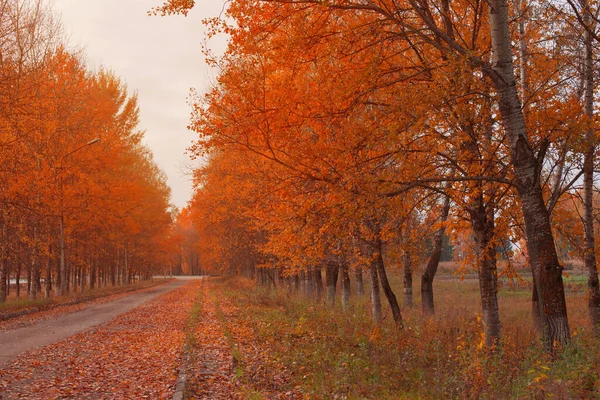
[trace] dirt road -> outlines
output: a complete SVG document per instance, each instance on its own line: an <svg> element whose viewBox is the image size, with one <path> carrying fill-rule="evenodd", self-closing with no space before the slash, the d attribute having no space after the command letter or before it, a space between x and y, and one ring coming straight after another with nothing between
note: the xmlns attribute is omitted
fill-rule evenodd
<svg viewBox="0 0 600 400"><path fill-rule="evenodd" d="M185 280L176 280L166 284L110 302L95 305L80 311L64 315L48 320L41 321L31 326L5 332L0 332L0 369L17 356L25 351L51 344L83 331L107 322L118 316L155 298L160 295L167 293L185 284Z"/></svg>

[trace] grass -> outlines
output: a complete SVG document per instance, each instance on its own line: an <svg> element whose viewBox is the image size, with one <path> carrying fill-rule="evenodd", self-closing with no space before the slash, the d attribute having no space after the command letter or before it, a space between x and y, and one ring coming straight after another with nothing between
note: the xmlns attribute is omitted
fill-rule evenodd
<svg viewBox="0 0 600 400"><path fill-rule="evenodd" d="M5 303L0 303L0 313L7 313L19 311L32 308L46 309L56 305L100 297L107 295L120 293L126 291L137 290L146 288L166 282L169 279L155 279L148 281L143 281L125 286L112 286L90 289L87 287L82 291L71 292L66 296L52 296L48 299L43 298L43 291L39 294L37 300L29 300L27 293L24 292L24 296L17 298L14 294L14 288Z"/></svg>
<svg viewBox="0 0 600 400"><path fill-rule="evenodd" d="M6 303L0 303L0 313L16 311L24 309L33 308L42 308L50 305L54 302L50 299L41 299L31 300L28 298L9 298Z"/></svg>
<svg viewBox="0 0 600 400"><path fill-rule="evenodd" d="M530 289L525 285L505 286L499 293L500 309L503 326L501 348L497 354L489 353L483 345L483 325L480 314L478 283L473 280L446 280L435 283L436 318L424 319L418 309L402 310L406 325L400 330L394 324L388 308L385 312L383 325L377 327L370 320L368 296L353 300L350 310L344 314L339 306L331 307L308 300L299 295L257 287L250 287L247 281L237 278L223 282L221 289L223 300L232 303L237 310L231 317L230 325L243 324L251 327L255 339L263 345L266 362L282 365L291 375L290 388L297 388L305 397L321 399L337 398L360 399L481 398L600 398L600 345L588 325L584 291L568 292L567 298L571 325L574 334L572 344L552 360L546 356L531 323ZM401 279L393 275L392 284L400 300L401 294ZM248 379L244 384L259 394L262 388ZM415 289L415 304L420 305L419 292ZM241 353L240 358L251 356ZM237 375L246 375L243 370Z"/></svg>

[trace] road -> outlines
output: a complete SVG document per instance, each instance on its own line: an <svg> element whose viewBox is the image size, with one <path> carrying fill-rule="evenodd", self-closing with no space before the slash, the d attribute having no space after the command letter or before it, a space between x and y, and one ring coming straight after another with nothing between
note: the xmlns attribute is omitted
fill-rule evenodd
<svg viewBox="0 0 600 400"><path fill-rule="evenodd" d="M109 321L116 317L157 297L173 290L187 283L190 277L179 279L140 293L135 293L117 300L91 306L83 310L68 314L62 315L52 319L41 321L33 325L6 332L0 332L0 368L7 364L20 354L34 348L46 346Z"/></svg>

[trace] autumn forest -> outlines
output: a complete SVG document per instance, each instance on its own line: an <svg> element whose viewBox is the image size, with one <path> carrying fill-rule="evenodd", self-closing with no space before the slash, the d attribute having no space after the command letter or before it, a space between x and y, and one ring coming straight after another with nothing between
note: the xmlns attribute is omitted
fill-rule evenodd
<svg viewBox="0 0 600 400"><path fill-rule="evenodd" d="M596 257L600 252L600 199L594 179L598 177L597 58L600 50L599 5L589 1L469 0L229 0L220 15L200 21L206 29L202 50L216 77L209 91L191 90L189 129L196 139L187 152L195 162L192 197L182 210L172 205L167 180L143 140L136 91L107 68L90 69L81 51L70 50L51 8L41 1L0 0L0 398L79 398L349 398L596 398L600 396L600 287ZM46 342L40 323L65 324L70 313L96 315L95 306L123 310L91 329ZM202 2L170 0L158 5L148 2L148 18L192 18ZM17 351L19 336L32 334L40 344ZM225 53L215 54L210 40L227 38ZM92 378L100 370L104 382Z"/></svg>

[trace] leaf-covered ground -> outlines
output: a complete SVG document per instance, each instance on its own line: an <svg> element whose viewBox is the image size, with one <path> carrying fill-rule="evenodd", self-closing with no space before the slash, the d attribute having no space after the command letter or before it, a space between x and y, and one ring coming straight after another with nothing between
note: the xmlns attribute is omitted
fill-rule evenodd
<svg viewBox="0 0 600 400"><path fill-rule="evenodd" d="M227 286L220 281L206 280L203 285L200 316L195 329L194 342L188 363L188 380L186 390L187 398L216 399L247 399L251 398L280 399L298 399L303 397L290 380L289 370L269 353L273 346L256 332L250 320L245 317L238 304L234 304L229 293L225 294ZM245 290L249 288L239 288Z"/></svg>
<svg viewBox="0 0 600 400"><path fill-rule="evenodd" d="M186 329L192 307L201 283L193 281L181 287L116 318L109 323L54 344L19 356L13 363L0 370L0 391L2 399L61 399L66 398L91 399L167 399L172 397L181 365Z"/></svg>
<svg viewBox="0 0 600 400"><path fill-rule="evenodd" d="M66 314L82 310L90 307L96 304L100 304L120 299L131 294L132 291L139 293L150 290L154 287L158 285L164 284L164 280L153 282L149 281L127 287L108 288L100 290L96 290L88 294L89 300L80 303L74 304L63 305L63 303L68 303L74 300L78 300L81 298L77 296L58 297L53 300L54 304L51 304L48 309L43 309L37 312L31 314L5 320L0 322L0 332L29 326L43 320L54 318L60 315Z"/></svg>

